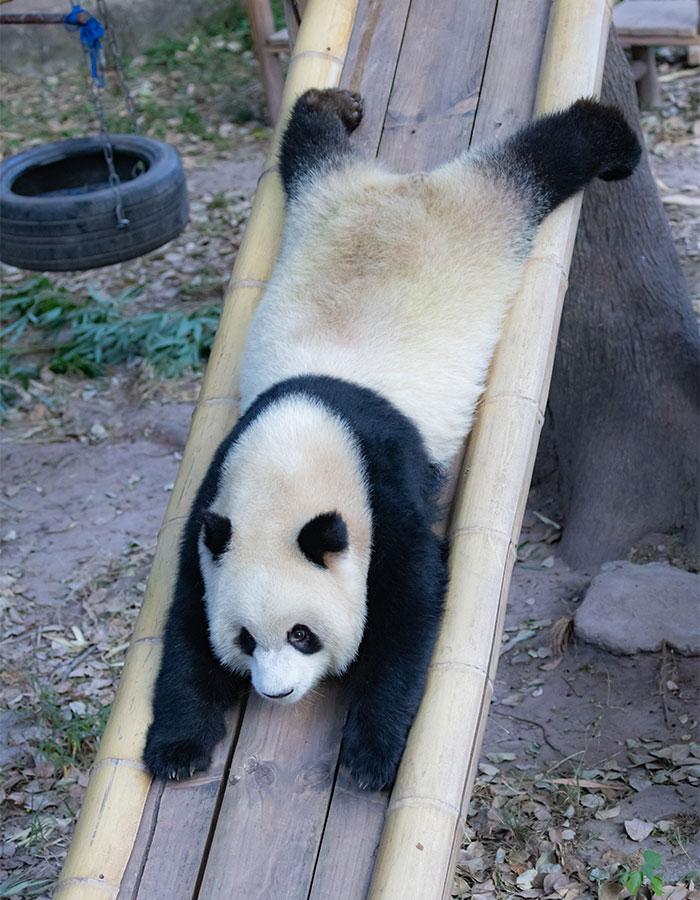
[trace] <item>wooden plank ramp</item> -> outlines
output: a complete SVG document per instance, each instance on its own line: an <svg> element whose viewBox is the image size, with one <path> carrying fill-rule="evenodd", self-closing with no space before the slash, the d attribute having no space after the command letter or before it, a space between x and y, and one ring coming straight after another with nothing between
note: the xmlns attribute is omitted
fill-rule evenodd
<svg viewBox="0 0 700 900"><path fill-rule="evenodd" d="M337 762L346 704L341 680L293 707L275 707L250 696L229 713L227 733L208 771L184 783L151 784L141 761L164 618L172 589L180 533L194 493L219 442L234 423L238 408L238 369L247 326L269 278L280 245L284 203L274 166L281 129L279 125L234 271L185 454L166 515L145 600L110 721L104 735L74 840L54 897L58 900L297 900L434 900L450 896L453 868L491 692L509 578L545 402L558 320L580 201L566 203L543 227L497 356L465 458L450 517L451 583L446 619L431 670L427 694L412 733L393 794L360 792ZM607 0L440 0L352 0L311 0L298 36L283 99L283 120L295 97L309 86L347 86L365 96L365 118L353 138L365 153L376 154L399 172L430 167L477 143L506 135L537 111L558 107L599 88L610 9Z"/></svg>

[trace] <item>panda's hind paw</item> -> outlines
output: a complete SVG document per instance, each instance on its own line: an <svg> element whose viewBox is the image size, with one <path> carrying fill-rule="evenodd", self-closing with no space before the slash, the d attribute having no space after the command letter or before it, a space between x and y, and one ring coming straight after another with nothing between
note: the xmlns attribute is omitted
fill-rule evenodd
<svg viewBox="0 0 700 900"><path fill-rule="evenodd" d="M362 118L363 110L363 102L359 93L349 91L341 89L309 89L301 98L310 109L317 109L339 118L349 133L355 130Z"/></svg>
<svg viewBox="0 0 700 900"><path fill-rule="evenodd" d="M606 181L625 179L632 174L640 159L642 150L640 142L632 129L626 121L621 110L615 106L602 104L593 99L581 98L570 108L570 112L594 149L598 166L598 177Z"/></svg>

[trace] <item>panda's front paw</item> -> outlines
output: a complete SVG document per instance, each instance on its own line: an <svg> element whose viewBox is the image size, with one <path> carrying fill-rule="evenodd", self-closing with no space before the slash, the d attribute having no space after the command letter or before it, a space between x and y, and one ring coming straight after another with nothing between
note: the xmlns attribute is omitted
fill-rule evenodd
<svg viewBox="0 0 700 900"><path fill-rule="evenodd" d="M149 730L143 756L148 769L155 778L178 780L189 778L197 772L207 769L211 762L213 746L223 737L225 730L222 722L219 727L204 726L198 733L184 735L175 733L154 721Z"/></svg>
<svg viewBox="0 0 700 900"><path fill-rule="evenodd" d="M361 789L375 791L390 788L394 783L406 740L398 740L378 726L376 721L351 710L345 727L340 757L340 761L351 773Z"/></svg>

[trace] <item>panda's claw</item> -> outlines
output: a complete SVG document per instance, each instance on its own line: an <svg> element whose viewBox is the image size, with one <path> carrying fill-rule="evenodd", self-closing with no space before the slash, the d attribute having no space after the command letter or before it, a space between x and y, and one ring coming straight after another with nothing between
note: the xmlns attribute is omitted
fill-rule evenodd
<svg viewBox="0 0 700 900"><path fill-rule="evenodd" d="M376 728L352 727L357 725L350 716L344 734L340 760L354 778L361 790L380 791L391 787L394 782L404 745L396 743L386 735L378 735Z"/></svg>
<svg viewBox="0 0 700 900"><path fill-rule="evenodd" d="M149 732L144 753L144 760L149 771L156 778L173 781L179 781L191 777L197 772L207 769L211 761L211 751L214 743L207 745L204 741L193 739L161 738Z"/></svg>
<svg viewBox="0 0 700 900"><path fill-rule="evenodd" d="M355 756L344 752L342 761L355 779L360 790L367 791L381 791L389 788L394 784L398 765L393 759L382 758L378 755L373 754L368 748L364 748Z"/></svg>

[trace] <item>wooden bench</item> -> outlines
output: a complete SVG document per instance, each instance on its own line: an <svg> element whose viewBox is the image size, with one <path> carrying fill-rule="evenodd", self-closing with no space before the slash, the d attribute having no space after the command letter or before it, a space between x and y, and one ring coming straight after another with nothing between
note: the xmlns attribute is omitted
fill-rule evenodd
<svg viewBox="0 0 700 900"><path fill-rule="evenodd" d="M700 5L697 0L624 0L613 8L614 24L623 46L632 48L633 72L637 81L640 100L646 106L658 104L660 100L654 48L658 46L687 46L689 50L689 64L700 65Z"/></svg>
<svg viewBox="0 0 700 900"><path fill-rule="evenodd" d="M181 783L151 783L141 759L182 526L195 491L217 445L235 420L238 409L238 366L248 323L269 279L281 242L284 203L275 164L280 131L278 127L236 264L184 456L160 534L154 565L115 703L96 760L75 835L54 900L344 900L434 900L449 896L495 674L509 581L545 405L558 324L581 200L575 197L550 216L540 230L492 366L488 384L461 468L449 519L451 580L446 613L423 700L392 795L361 792L336 762L345 711L342 682L291 708L271 706L253 695L230 712L228 732L208 772ZM609 20L608 0L546 0L472 0L466 13L464 0L358 0L311 0L303 19L287 79L281 116L306 87L341 85L364 94L366 116L353 138L364 151L403 171L432 167L473 144L503 137L532 116L599 91Z"/></svg>

